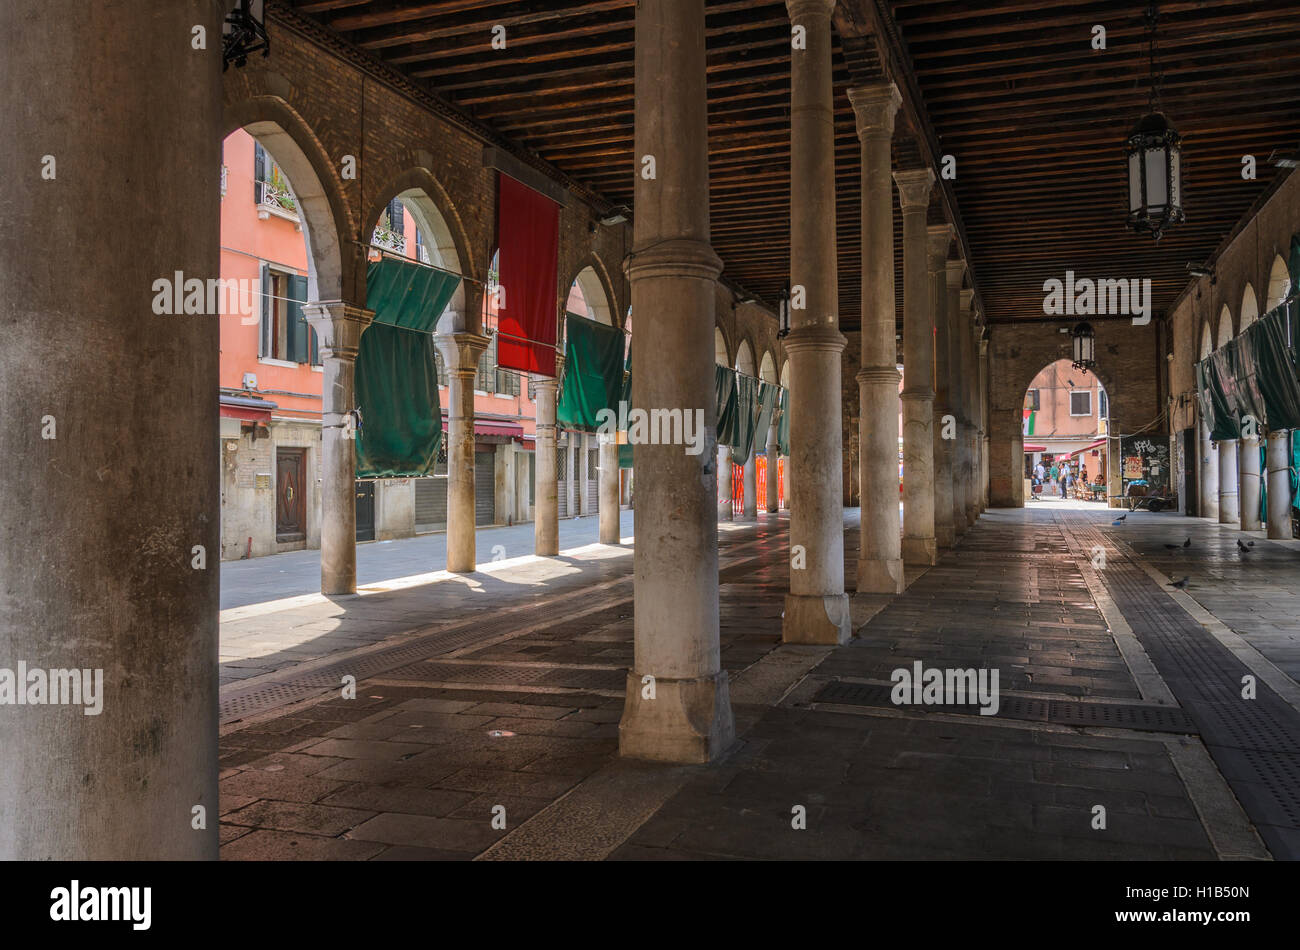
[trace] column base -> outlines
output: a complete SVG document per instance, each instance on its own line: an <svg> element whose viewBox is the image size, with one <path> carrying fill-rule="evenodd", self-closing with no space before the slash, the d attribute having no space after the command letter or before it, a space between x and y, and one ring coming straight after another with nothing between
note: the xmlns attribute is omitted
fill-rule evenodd
<svg viewBox="0 0 1300 950"><path fill-rule="evenodd" d="M783 629L783 642L819 645L841 645L848 642L852 634L848 594L816 595L786 594L784 606Z"/></svg>
<svg viewBox="0 0 1300 950"><path fill-rule="evenodd" d="M977 503L968 508L966 515L969 526L973 527L977 521L982 509Z"/></svg>
<svg viewBox="0 0 1300 950"><path fill-rule="evenodd" d="M884 594L897 594L903 592L905 586L903 560L899 559L858 559L857 593Z"/></svg>
<svg viewBox="0 0 1300 950"><path fill-rule="evenodd" d="M954 546L955 542L955 531L952 525L937 523L935 527L936 541L938 548L950 548Z"/></svg>
<svg viewBox="0 0 1300 950"><path fill-rule="evenodd" d="M642 673L629 669L626 685L625 707L619 726L619 754L625 757L673 763L696 764L711 762L726 752L735 740L735 729L729 696L729 681L725 670L706 678L683 680L654 678L654 699L643 698Z"/></svg>
<svg viewBox="0 0 1300 950"><path fill-rule="evenodd" d="M924 566L934 566L937 562L937 541L935 537L923 538L915 538L903 537L901 543L902 558L905 564Z"/></svg>
<svg viewBox="0 0 1300 950"><path fill-rule="evenodd" d="M731 503L720 503L718 507L718 521L735 521L734 509Z"/></svg>

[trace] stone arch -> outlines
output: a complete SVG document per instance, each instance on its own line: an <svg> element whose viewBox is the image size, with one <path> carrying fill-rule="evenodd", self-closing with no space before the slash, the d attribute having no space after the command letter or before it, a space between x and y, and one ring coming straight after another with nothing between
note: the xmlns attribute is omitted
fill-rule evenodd
<svg viewBox="0 0 1300 950"><path fill-rule="evenodd" d="M735 369L739 372L752 377L756 376L757 372L753 351L748 339L742 339L736 351Z"/></svg>
<svg viewBox="0 0 1300 950"><path fill-rule="evenodd" d="M1244 289L1240 311L1238 333L1243 331L1259 317L1259 309L1256 294L1251 284L1247 283Z"/></svg>
<svg viewBox="0 0 1300 950"><path fill-rule="evenodd" d="M1219 317L1215 348L1221 347L1231 340L1234 335L1232 314L1228 305L1224 304Z"/></svg>
<svg viewBox="0 0 1300 950"><path fill-rule="evenodd" d="M589 312L583 315L600 323L616 327L620 326L614 295L603 268L597 266L600 261L594 257L581 268L565 286L565 301L575 283L579 286Z"/></svg>
<svg viewBox="0 0 1300 950"><path fill-rule="evenodd" d="M363 242L368 242L384 210L393 198L399 198L412 216L418 229L431 240L427 246L433 264L471 278L482 279L462 220L446 190L427 167L415 166L402 171L386 182L366 211L361 232ZM461 281L446 310L463 318L468 318L464 281ZM439 327L441 333L449 328Z"/></svg>
<svg viewBox="0 0 1300 950"><path fill-rule="evenodd" d="M789 361L787 358L782 364L779 379L780 386L787 389L789 388L790 372L790 366Z"/></svg>
<svg viewBox="0 0 1300 950"><path fill-rule="evenodd" d="M1281 255L1276 255L1271 268L1266 293L1266 299L1265 312L1269 312L1281 304L1287 297L1292 289L1290 277L1286 262Z"/></svg>
<svg viewBox="0 0 1300 950"><path fill-rule="evenodd" d="M267 95L253 97L228 105L223 116L223 139L241 127L264 148L285 173L298 206L307 248L308 276L308 296L310 300L343 300L356 303L364 296L354 270L344 265L356 257L343 246L356 234L355 221L345 198L341 181L321 142L298 113L282 98Z"/></svg>
<svg viewBox="0 0 1300 950"><path fill-rule="evenodd" d="M1199 358L1204 359L1212 353L1214 348L1213 337L1209 322L1207 320L1202 326Z"/></svg>
<svg viewBox="0 0 1300 950"><path fill-rule="evenodd" d="M728 342L722 328L719 326L715 325L715 363L730 368L732 364Z"/></svg>
<svg viewBox="0 0 1300 950"><path fill-rule="evenodd" d="M762 381L772 384L777 383L777 378L775 364L772 354L770 350L765 350L760 361L758 376Z"/></svg>

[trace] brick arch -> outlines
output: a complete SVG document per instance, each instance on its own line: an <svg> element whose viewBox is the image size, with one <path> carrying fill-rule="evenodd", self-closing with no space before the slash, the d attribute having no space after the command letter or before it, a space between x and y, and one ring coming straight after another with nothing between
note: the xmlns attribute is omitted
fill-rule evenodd
<svg viewBox="0 0 1300 950"><path fill-rule="evenodd" d="M753 344L747 335L743 335L736 346L733 356L733 367L747 375L756 376L757 372L757 360ZM742 369L739 365L743 354L747 354L751 365L746 369Z"/></svg>
<svg viewBox="0 0 1300 950"><path fill-rule="evenodd" d="M1059 359L1072 359L1072 346L1069 334L1070 322L1020 325L994 324L990 327L989 358L989 400L988 409L990 504L995 507L1023 507L1023 406L1026 389L1041 369ZM1096 343L1097 366L1093 371L1106 390L1115 432L1131 432L1151 422L1161 411L1158 392L1156 338L1153 324L1137 327L1124 320L1093 321Z"/></svg>
<svg viewBox="0 0 1300 950"><path fill-rule="evenodd" d="M347 245L356 233L355 221L345 196L341 179L321 142L298 112L281 96L259 95L227 104L223 116L223 139L241 127L261 144L286 174L299 207L308 251L308 292L311 300L343 300L360 303L364 297L363 282L358 280L357 268L351 265L358 257Z"/></svg>
<svg viewBox="0 0 1300 950"><path fill-rule="evenodd" d="M720 364L731 368L734 364L736 350L728 334L727 329L720 320L715 318L715 363L716 361L716 341L719 336L721 337L726 359L725 364Z"/></svg>
<svg viewBox="0 0 1300 950"><path fill-rule="evenodd" d="M593 252L582 258L563 284L561 306L566 302L570 290L585 271L590 270L594 273L609 312L612 326L624 328L625 320L625 312L620 309L619 304L609 270L597 252Z"/></svg>

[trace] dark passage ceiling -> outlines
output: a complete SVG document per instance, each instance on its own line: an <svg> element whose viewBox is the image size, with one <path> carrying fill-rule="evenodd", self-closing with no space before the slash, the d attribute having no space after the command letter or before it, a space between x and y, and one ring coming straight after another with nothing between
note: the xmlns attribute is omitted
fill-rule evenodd
<svg viewBox="0 0 1300 950"><path fill-rule="evenodd" d="M1156 312L1169 305L1188 280L1185 264L1204 261L1279 172L1267 159L1276 150L1292 156L1300 147L1300 8L1288 0L1209 0L1162 4L1157 64L1163 75L1162 107L1184 136L1184 202L1188 219L1157 244L1125 230L1126 183L1121 150L1128 130L1147 108L1148 71L1142 2L922 1L842 0L836 13L835 84L841 323L849 331L859 325L859 151L846 88L876 75L881 59L910 64L931 131L904 110L899 117L895 161L904 165L919 160L917 127L958 159L954 193L980 295L990 320L1041 317L1042 281L1071 269L1080 276L1153 278ZM299 0L287 5L411 77L615 204L631 204L634 0ZM789 21L784 2L707 0L712 229L727 279L770 302L776 299L789 267ZM1247 153L1258 159L1258 181L1243 181L1241 159ZM499 23L507 28L507 49L490 49L491 28ZM1094 23L1107 27L1107 50L1090 47ZM895 218L897 267L901 294L901 223Z"/></svg>

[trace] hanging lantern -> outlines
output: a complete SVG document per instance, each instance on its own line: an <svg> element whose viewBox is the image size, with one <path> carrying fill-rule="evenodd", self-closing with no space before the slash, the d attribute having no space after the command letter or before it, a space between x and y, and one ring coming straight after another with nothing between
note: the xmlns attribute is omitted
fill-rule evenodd
<svg viewBox="0 0 1300 950"><path fill-rule="evenodd" d="M238 68L245 67L249 54L260 51L264 59L269 56L269 42L264 23L263 0L240 0L238 6L227 15L223 24L223 73L232 63Z"/></svg>
<svg viewBox="0 0 1300 950"><path fill-rule="evenodd" d="M783 288L779 299L778 310L778 338L784 338L790 331L790 288L788 282Z"/></svg>
<svg viewBox="0 0 1300 950"><path fill-rule="evenodd" d="M1150 33L1150 89L1149 112L1137 122L1129 134L1125 148L1127 164L1129 198L1127 224L1130 229L1143 233L1152 233L1158 242L1165 229L1184 220L1181 186L1181 136L1159 108L1159 77L1155 68L1157 11L1153 3L1145 13Z"/></svg>
<svg viewBox="0 0 1300 950"><path fill-rule="evenodd" d="M1095 339L1093 330L1090 324L1085 321L1076 325L1071 332L1073 348L1073 367L1086 372L1092 370L1095 366Z"/></svg>
<svg viewBox="0 0 1300 950"><path fill-rule="evenodd" d="M1131 131L1125 149L1128 164L1129 198L1128 227L1139 232L1153 234L1157 242L1166 228L1184 220L1181 198L1180 165L1181 159L1179 134L1162 113L1154 112L1142 118Z"/></svg>

